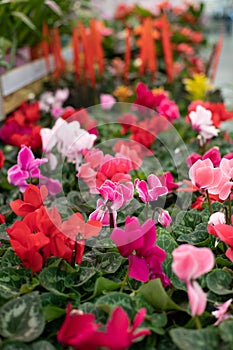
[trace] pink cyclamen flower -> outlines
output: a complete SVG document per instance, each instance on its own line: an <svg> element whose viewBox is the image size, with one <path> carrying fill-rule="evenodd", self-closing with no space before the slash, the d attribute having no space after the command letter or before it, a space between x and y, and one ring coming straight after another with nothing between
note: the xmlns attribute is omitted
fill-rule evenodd
<svg viewBox="0 0 233 350"><path fill-rule="evenodd" d="M125 184L113 182L110 180L106 180L97 190L104 199L104 201L101 199L98 200L96 210L89 215L90 220L96 220L101 221L102 225L106 226L110 225L110 210L112 214L114 222L114 227L116 224L117 210L118 210L132 200L134 188L132 182L126 182Z"/></svg>
<svg viewBox="0 0 233 350"><path fill-rule="evenodd" d="M101 195L104 199L106 204L108 201L112 202L111 207L112 210L117 210L124 206L124 205L132 200L133 196L133 192L134 188L132 183L131 182L127 182L124 184L116 182L112 182L111 180L105 180L105 182L98 188L97 189Z"/></svg>
<svg viewBox="0 0 233 350"><path fill-rule="evenodd" d="M172 121L180 117L178 107L175 103L175 102L170 100L166 98L167 99L163 99L157 109L159 114L165 117L170 121Z"/></svg>
<svg viewBox="0 0 233 350"><path fill-rule="evenodd" d="M162 271L162 262L166 259L166 254L164 250L156 246L155 247L156 237L156 232L155 221L148 219L141 227L137 217L126 217L125 230L116 227L111 234L111 238L116 245L121 255L128 258L129 268L129 276L143 282L147 282L150 278L161 278L162 282L167 285L169 284L169 280L164 278L165 277Z"/></svg>
<svg viewBox="0 0 233 350"><path fill-rule="evenodd" d="M17 164L11 167L8 171L8 181L9 183L19 187L21 192L24 192L28 185L27 181L26 180L33 178L38 178L40 177L40 173L39 166L49 161L45 158L39 159L35 159L34 155L31 150L31 149L26 146L23 146L19 152L17 158Z"/></svg>
<svg viewBox="0 0 233 350"><path fill-rule="evenodd" d="M135 179L134 184L141 200L145 203L157 200L159 196L161 196L168 193L168 190L166 186L163 186L161 182L158 177L152 174L150 175L149 175L147 179L147 183L144 180ZM150 187L149 189L147 184L148 183Z"/></svg>
<svg viewBox="0 0 233 350"><path fill-rule="evenodd" d="M216 326L223 321L229 318L232 318L233 316L229 313L227 311L232 302L233 299L232 298L228 300L225 303L221 304L216 304L217 310L212 312L212 316L213 314L217 319L217 321L213 324L216 325Z"/></svg>
<svg viewBox="0 0 233 350"><path fill-rule="evenodd" d="M192 127L195 131L196 130L203 139L204 143L208 140L218 135L218 131L213 124L212 117L212 113L211 111L206 109L200 105L196 106L196 111L194 111L190 112L189 117L191 121Z"/></svg>
<svg viewBox="0 0 233 350"><path fill-rule="evenodd" d="M183 244L174 250L172 254L174 260L172 266L172 268L175 273L182 281L186 283L188 295L192 316L201 315L204 311L206 306L207 300L206 294L202 290L198 283L195 280L212 269L214 265L214 256L212 252L209 248L200 248L187 244Z"/></svg>
<svg viewBox="0 0 233 350"><path fill-rule="evenodd" d="M220 168L214 168L213 164L210 159L200 160L199 158L192 166L189 171L189 178L190 178L193 185L201 189L209 189L209 188L217 186L220 182L222 177L222 173Z"/></svg>
<svg viewBox="0 0 233 350"><path fill-rule="evenodd" d="M100 97L100 103L103 110L110 110L116 102L116 100L112 95L108 94L101 94Z"/></svg>
<svg viewBox="0 0 233 350"><path fill-rule="evenodd" d="M173 189L175 189L179 187L182 183L182 182L175 183L173 175L172 176L171 172L165 172L162 176L158 176L158 177L161 182L163 186L167 187L168 191L168 193L171 193Z"/></svg>
<svg viewBox="0 0 233 350"><path fill-rule="evenodd" d="M89 220L96 220L101 222L103 226L109 226L110 224L110 219L109 210L107 205L106 202L101 199L98 199L97 202L96 208L89 216ZM114 228L116 225L117 212L116 210L112 210L113 219L114 223Z"/></svg>
<svg viewBox="0 0 233 350"><path fill-rule="evenodd" d="M161 209L158 216L158 221L161 225L165 227L169 226L172 222L172 219L168 211L164 210Z"/></svg>
<svg viewBox="0 0 233 350"><path fill-rule="evenodd" d="M14 186L18 186L21 192L24 192L29 185L29 183L25 180L30 180L33 178L39 179L39 187L46 185L48 190L51 195L55 195L61 191L61 185L59 181L54 179L49 178L41 174L39 166L47 162L48 160L47 158L35 159L34 155L29 147L23 146L18 154L17 161L18 164L15 165L8 170L8 182Z"/></svg>

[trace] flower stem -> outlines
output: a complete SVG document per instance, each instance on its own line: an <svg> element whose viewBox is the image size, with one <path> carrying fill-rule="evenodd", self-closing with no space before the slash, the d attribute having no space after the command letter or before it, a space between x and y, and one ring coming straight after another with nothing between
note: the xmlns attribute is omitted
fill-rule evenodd
<svg viewBox="0 0 233 350"><path fill-rule="evenodd" d="M146 205L145 209L146 221L148 219L149 209L149 202L147 202Z"/></svg>
<svg viewBox="0 0 233 350"><path fill-rule="evenodd" d="M196 315L194 318L194 319L196 326L197 329L201 329L202 327L199 317Z"/></svg>
<svg viewBox="0 0 233 350"><path fill-rule="evenodd" d="M213 212L213 211L210 199L209 194L207 189L206 191L207 199L210 213L211 215Z"/></svg>
<svg viewBox="0 0 233 350"><path fill-rule="evenodd" d="M232 212L231 197L231 193L228 198L228 224L231 225L232 216Z"/></svg>
<svg viewBox="0 0 233 350"><path fill-rule="evenodd" d="M114 223L114 216L112 211L110 207L111 206L108 206L109 216L110 233L111 233L115 226Z"/></svg>
<svg viewBox="0 0 233 350"><path fill-rule="evenodd" d="M127 269L126 273L123 280L120 290L120 292L123 292L125 286L128 278L129 273L129 269Z"/></svg>
<svg viewBox="0 0 233 350"><path fill-rule="evenodd" d="M78 245L77 241L75 241L75 244L74 249L72 253L72 257L71 264L72 267L75 267L76 257L76 256Z"/></svg>

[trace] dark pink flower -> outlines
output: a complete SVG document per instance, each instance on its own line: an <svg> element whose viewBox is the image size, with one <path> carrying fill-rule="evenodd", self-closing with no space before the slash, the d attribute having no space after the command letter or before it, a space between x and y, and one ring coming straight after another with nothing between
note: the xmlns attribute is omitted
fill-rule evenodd
<svg viewBox="0 0 233 350"><path fill-rule="evenodd" d="M24 192L28 185L26 181L26 180L35 177L33 178L38 178L40 177L40 173L39 166L42 164L46 163L48 160L45 158L39 159L35 159L34 155L31 150L27 146L23 146L19 152L18 155L17 160L17 164L12 167L8 170L8 181L9 183L19 187L22 192Z"/></svg>
<svg viewBox="0 0 233 350"><path fill-rule="evenodd" d="M29 185L27 181L34 178L39 179L39 186L46 185L48 190L51 195L54 195L61 191L61 185L59 181L54 179L48 178L42 175L40 171L39 166L49 161L47 158L37 159L32 152L31 149L26 146L23 146L18 154L17 160L17 164L12 167L8 170L8 182L14 186L18 186L21 192L24 192Z"/></svg>
<svg viewBox="0 0 233 350"><path fill-rule="evenodd" d="M167 172L162 175L163 176L158 176L158 177L161 182L163 186L167 187L168 191L169 194L173 189L179 188L178 187L183 183L180 182L176 183L174 182L174 178L172 174L170 173L172 172Z"/></svg>
<svg viewBox="0 0 233 350"><path fill-rule="evenodd" d="M163 99L157 109L159 114L167 118L171 122L176 119L180 117L179 112L178 106L175 103L175 102L168 99Z"/></svg>
<svg viewBox="0 0 233 350"><path fill-rule="evenodd" d="M136 217L127 217L125 225L125 230L116 227L111 234L111 238L115 243L121 255L128 258L129 268L129 276L146 283L150 278L156 278L163 274L162 269L162 263L166 257L165 251L155 245L156 239L156 229L154 220L148 219L141 227L138 220Z"/></svg>
<svg viewBox="0 0 233 350"><path fill-rule="evenodd" d="M166 94L164 93L165 94L154 95L152 91L148 89L146 85L142 83L138 83L136 87L136 92L137 98L135 102L134 100L134 104L140 105L148 108L153 109L159 106L164 99L166 98Z"/></svg>
<svg viewBox="0 0 233 350"><path fill-rule="evenodd" d="M210 149L202 156L201 155L197 153L193 153L187 158L186 162L189 167L191 167L196 161L200 159L201 160L210 159L212 162L214 167L220 166L219 165L221 161L221 155L218 148L216 147L214 147Z"/></svg>

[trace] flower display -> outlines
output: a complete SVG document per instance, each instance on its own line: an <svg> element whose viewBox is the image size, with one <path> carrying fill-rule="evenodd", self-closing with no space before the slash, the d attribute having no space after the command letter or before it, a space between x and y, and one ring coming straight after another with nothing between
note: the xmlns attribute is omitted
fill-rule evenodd
<svg viewBox="0 0 233 350"><path fill-rule="evenodd" d="M71 2L57 1L19 2L2 1L0 9L5 23L0 41L1 65L6 69L12 62L18 44L29 45L37 36L39 52L44 56L21 68L27 70L33 66L33 76L20 75L21 67L2 75L3 111L7 116L1 116L0 140L0 348L4 350L17 349L136 350L175 349L231 349L233 320L232 293L233 277L233 134L232 129L233 112L224 91L214 83L223 41L222 32L208 59L202 50L208 42L208 36L204 30L206 17L201 3L167 1L144 7L142 0L133 6L119 5L112 17L106 5L101 11L101 2ZM15 90L20 86L20 91L8 94L9 81ZM41 79L30 85L34 75ZM14 75L22 78L17 81L10 81ZM31 35L25 35L26 28L30 28ZM29 99L21 104L24 95ZM46 73L46 79L38 75ZM24 78L28 85L23 88Z"/></svg>

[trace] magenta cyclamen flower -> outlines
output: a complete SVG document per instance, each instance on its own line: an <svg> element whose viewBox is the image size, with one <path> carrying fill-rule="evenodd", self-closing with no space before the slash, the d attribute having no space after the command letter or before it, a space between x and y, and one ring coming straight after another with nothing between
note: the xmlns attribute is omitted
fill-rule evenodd
<svg viewBox="0 0 233 350"><path fill-rule="evenodd" d="M149 279L160 278L165 286L170 284L169 280L162 270L162 264L166 257L165 251L155 245L156 239L156 232L155 221L148 219L141 227L137 217L126 217L125 230L116 227L111 234L111 238L115 243L121 255L128 258L129 268L129 276L143 282L147 282Z"/></svg>
<svg viewBox="0 0 233 350"><path fill-rule="evenodd" d="M214 256L212 252L209 248L200 248L187 244L183 244L174 250L172 254L174 260L172 266L172 268L175 273L187 286L187 290L191 312L192 316L201 315L204 311L206 306L207 300L206 295L199 285L195 280L212 269L214 265Z"/></svg>
<svg viewBox="0 0 233 350"><path fill-rule="evenodd" d="M23 146L18 154L17 160L17 164L12 167L8 170L8 181L9 183L19 187L20 191L23 192L25 191L29 184L26 180L30 180L34 178L39 179L39 185L46 185L50 194L54 195L61 191L61 185L59 181L54 179L48 178L40 173L39 166L49 161L47 158L35 159L34 155L31 150L31 149L26 146Z"/></svg>
<svg viewBox="0 0 233 350"><path fill-rule="evenodd" d="M35 159L34 155L31 150L31 149L26 146L23 146L19 152L18 155L17 160L17 164L12 167L8 170L8 181L9 183L19 187L21 192L24 192L28 185L29 184L25 181L31 178L38 178L40 177L40 173L39 166L49 161L45 158L39 159Z"/></svg>
<svg viewBox="0 0 233 350"><path fill-rule="evenodd" d="M143 180L135 179L134 184L141 200L145 203L157 200L159 196L161 196L168 193L168 190L166 186L163 186L159 178L152 174L150 175L149 175L147 179L147 183ZM148 188L148 184L149 186L151 188Z"/></svg>

